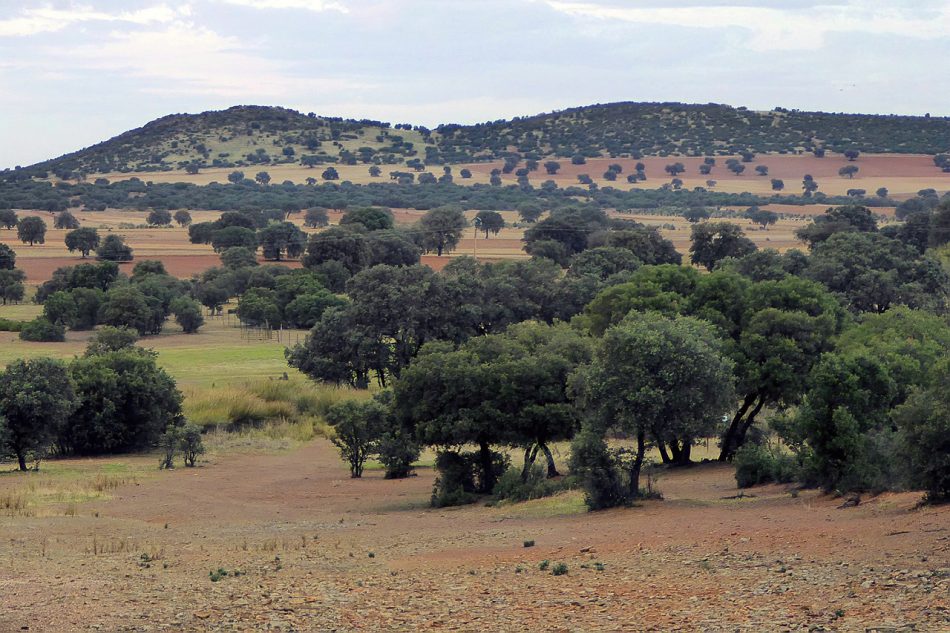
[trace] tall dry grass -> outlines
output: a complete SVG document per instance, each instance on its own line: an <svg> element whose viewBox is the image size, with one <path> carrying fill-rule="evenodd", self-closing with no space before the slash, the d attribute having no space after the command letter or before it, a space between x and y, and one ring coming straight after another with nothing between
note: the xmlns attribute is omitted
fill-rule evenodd
<svg viewBox="0 0 950 633"><path fill-rule="evenodd" d="M225 452L235 450L276 449L287 448L328 434L323 417L332 405L347 399L370 397L368 392L313 383L298 377L285 380L265 379L218 387L196 387L185 393L184 412L189 421L205 429L206 442L212 449Z"/></svg>

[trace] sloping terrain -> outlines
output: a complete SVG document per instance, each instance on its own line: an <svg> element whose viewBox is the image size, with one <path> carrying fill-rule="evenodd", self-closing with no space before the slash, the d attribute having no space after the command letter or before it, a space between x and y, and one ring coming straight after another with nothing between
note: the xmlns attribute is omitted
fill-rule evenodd
<svg viewBox="0 0 950 633"><path fill-rule="evenodd" d="M48 172L62 177L120 172L147 172L204 168L250 168L283 165L399 165L459 163L497 159L516 151L526 159L567 158L572 156L607 157L734 155L742 152L791 154L821 150L840 152L851 149L867 153L911 153L933 155L950 150L950 118L891 116L790 111L778 108L767 113L717 104L641 103L629 102L587 106L551 113L473 125L445 124L432 130L409 124L321 117L279 107L237 106L222 111L169 115L91 147L26 168L29 174Z"/></svg>
<svg viewBox="0 0 950 633"><path fill-rule="evenodd" d="M515 505L434 510L426 507L433 474L425 467L414 479L386 481L378 470L352 481L329 443L321 439L296 451L272 454L214 456L200 468L164 472L117 489L113 500L80 505L72 516L0 516L0 596L0 630L89 631L529 630L540 626L551 631L702 630L720 631L893 630L942 631L950 627L950 507L914 509L918 494L883 495L850 509L837 509L842 501L807 490L795 497L779 485L756 488L737 499L730 466L703 465L662 475L658 485L667 498L627 509L584 514L579 493ZM568 565L564 576L551 574L557 562ZM0 495L13 478L0 477ZM227 571L213 583L208 571Z"/></svg>

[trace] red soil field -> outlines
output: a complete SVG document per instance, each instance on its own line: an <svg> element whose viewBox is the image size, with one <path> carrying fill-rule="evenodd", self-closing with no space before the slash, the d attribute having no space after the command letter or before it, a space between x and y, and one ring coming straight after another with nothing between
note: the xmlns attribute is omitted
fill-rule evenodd
<svg viewBox="0 0 950 633"><path fill-rule="evenodd" d="M74 631L79 630L364 631L368 630L563 631L817 631L948 631L950 618L950 507L914 509L919 493L889 494L865 499L857 508L837 509L842 500L805 490L792 496L784 486L772 485L751 489L737 499L732 466L711 464L667 472L658 482L665 499L599 513L581 513L563 497L512 505L432 509L427 504L434 478L429 467L408 480L385 480L377 469L354 481L328 441L321 440L287 453L214 456L202 468L173 470L117 489L113 500L80 505L75 516L1 518L0 630ZM538 568L543 559L569 566L563 577ZM212 583L208 571L220 567L244 573Z"/></svg>

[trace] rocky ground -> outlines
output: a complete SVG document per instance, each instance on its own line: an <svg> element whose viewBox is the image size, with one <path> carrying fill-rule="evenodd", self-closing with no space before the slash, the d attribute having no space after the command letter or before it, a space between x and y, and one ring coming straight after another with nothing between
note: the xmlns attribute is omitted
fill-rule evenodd
<svg viewBox="0 0 950 633"><path fill-rule="evenodd" d="M0 517L0 631L366 631L370 630L561 631L950 631L950 507L915 509L917 494L883 495L840 510L841 500L806 491L794 496L781 486L759 487L738 498L730 467L705 465L664 475L659 485L666 499L631 508L591 514L579 512L578 493L517 505L434 510L427 507L431 472L403 481L384 481L378 471L350 481L331 445L322 440L299 450L271 455L220 457L198 469L179 469L118 489L113 500L82 504L74 517ZM567 573L553 574L562 562Z"/></svg>

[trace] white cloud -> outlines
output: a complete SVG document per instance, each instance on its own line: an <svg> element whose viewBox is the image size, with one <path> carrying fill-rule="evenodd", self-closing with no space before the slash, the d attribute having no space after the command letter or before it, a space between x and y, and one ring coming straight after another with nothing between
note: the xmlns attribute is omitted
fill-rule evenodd
<svg viewBox="0 0 950 633"><path fill-rule="evenodd" d="M337 11L341 13L348 13L348 8L339 2L322 0L221 0L225 3L235 5L259 9L294 9L307 10L316 12L331 11Z"/></svg>
<svg viewBox="0 0 950 633"><path fill-rule="evenodd" d="M79 6L66 9L42 8L24 9L16 17L0 20L0 37L20 37L49 32L55 32L77 23L88 22L123 22L141 25L170 22L179 17L190 15L190 7L186 5L177 9L173 9L164 4L133 11L110 13L96 10L90 7Z"/></svg>
<svg viewBox="0 0 950 633"><path fill-rule="evenodd" d="M548 5L557 11L573 16L608 21L618 21L648 25L675 26L708 29L740 28L750 32L749 48L757 51L780 50L812 50L822 48L828 34L839 32L855 32L879 35L900 36L923 39L935 39L945 37L950 27L950 6L945 2L932 16L924 17L918 11L911 14L897 9L854 2L835 5L821 5L800 9L784 9L750 6L700 6L661 8L632 8L588 2L574 2L558 0L546 0Z"/></svg>
<svg viewBox="0 0 950 633"><path fill-rule="evenodd" d="M74 67L112 72L130 77L162 81L149 81L145 92L166 95L211 95L244 101L256 99L283 99L304 94L308 91L337 91L358 89L364 87L348 81L310 77L291 76L284 65L255 54L246 42L236 37L223 36L205 27L177 21L165 29L130 33L116 32L97 44L80 46L67 52Z"/></svg>

